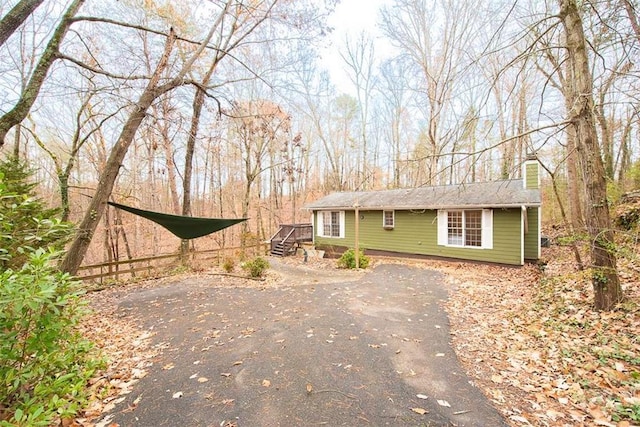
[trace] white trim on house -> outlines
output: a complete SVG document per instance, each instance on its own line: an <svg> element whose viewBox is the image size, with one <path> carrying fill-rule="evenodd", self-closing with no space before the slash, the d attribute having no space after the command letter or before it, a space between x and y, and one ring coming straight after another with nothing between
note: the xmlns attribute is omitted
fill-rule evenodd
<svg viewBox="0 0 640 427"><path fill-rule="evenodd" d="M320 210L316 211L317 221L317 231L313 234L319 237L328 238L345 238L345 211L331 210ZM338 236L332 235L325 235L324 222L324 216L325 212L330 214L334 213L338 213L338 228L339 226Z"/></svg>
<svg viewBox="0 0 640 427"><path fill-rule="evenodd" d="M320 236L318 237L323 237L324 233L324 215L321 213L324 211L317 211L315 212L317 224L317 229L315 235Z"/></svg>
<svg viewBox="0 0 640 427"><path fill-rule="evenodd" d="M447 210L437 210L437 245L442 246L447 246L447 227L448 229Z"/></svg>
<svg viewBox="0 0 640 427"><path fill-rule="evenodd" d="M482 233L481 237L482 239L482 243L481 247L484 249L493 249L493 209L482 209Z"/></svg>
<svg viewBox="0 0 640 427"><path fill-rule="evenodd" d="M318 228L315 220L316 218L314 211L311 211L310 214L310 221L309 221L312 225L312 242L315 246L316 240L316 236Z"/></svg>
<svg viewBox="0 0 640 427"><path fill-rule="evenodd" d="M449 210L437 210L437 245L442 246L470 249L493 249L493 209L481 209L481 246L470 246L464 244L464 235L462 236L463 244L450 244L448 241L448 212L455 212L476 211L479 209L453 209ZM463 226L464 228L465 218L463 213Z"/></svg>
<svg viewBox="0 0 640 427"><path fill-rule="evenodd" d="M395 226L395 210L383 210L382 219L382 224L383 228L388 229L393 229ZM386 218L386 214L390 212L391 214L391 224L387 224Z"/></svg>

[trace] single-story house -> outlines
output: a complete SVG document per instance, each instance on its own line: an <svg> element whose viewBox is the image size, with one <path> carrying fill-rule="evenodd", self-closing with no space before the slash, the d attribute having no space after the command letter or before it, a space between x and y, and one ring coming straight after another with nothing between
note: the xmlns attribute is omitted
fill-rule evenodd
<svg viewBox="0 0 640 427"><path fill-rule="evenodd" d="M441 257L516 265L522 265L527 261L534 261L540 258L541 236L541 204L539 170L540 166L538 160L532 157L525 160L521 179L455 185L358 192L338 192L330 194L304 207L312 212L313 241L316 248L338 253L354 246L357 237L359 248L365 251Z"/></svg>

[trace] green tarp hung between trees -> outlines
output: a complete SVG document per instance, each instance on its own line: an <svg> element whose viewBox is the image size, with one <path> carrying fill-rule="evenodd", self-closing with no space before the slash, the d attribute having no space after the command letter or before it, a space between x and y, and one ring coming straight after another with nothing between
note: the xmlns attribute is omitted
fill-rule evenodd
<svg viewBox="0 0 640 427"><path fill-rule="evenodd" d="M115 207L150 220L160 225L181 239L191 239L201 237L221 230L228 227L246 220L246 218L232 219L206 218L181 216L138 209L112 202L106 202L111 206Z"/></svg>

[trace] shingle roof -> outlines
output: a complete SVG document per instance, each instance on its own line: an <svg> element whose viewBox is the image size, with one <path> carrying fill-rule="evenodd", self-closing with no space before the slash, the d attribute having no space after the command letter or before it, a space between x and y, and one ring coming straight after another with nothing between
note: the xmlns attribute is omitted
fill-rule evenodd
<svg viewBox="0 0 640 427"><path fill-rule="evenodd" d="M305 205L304 208L311 210L336 209L353 209L356 204L362 209L387 209L391 210L473 208L502 208L526 206L535 207L541 205L540 191L536 189L524 189L521 179L454 185L360 192L337 192Z"/></svg>

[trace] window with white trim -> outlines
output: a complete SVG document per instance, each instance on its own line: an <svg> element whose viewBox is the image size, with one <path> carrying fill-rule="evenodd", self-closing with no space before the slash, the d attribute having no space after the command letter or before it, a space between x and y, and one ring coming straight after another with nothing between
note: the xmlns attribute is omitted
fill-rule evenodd
<svg viewBox="0 0 640 427"><path fill-rule="evenodd" d="M318 214L318 235L322 237L327 237L344 238L344 211L320 211Z"/></svg>
<svg viewBox="0 0 640 427"><path fill-rule="evenodd" d="M394 228L395 224L395 217L394 212L396 211L383 211L383 227L387 229L391 229Z"/></svg>
<svg viewBox="0 0 640 427"><path fill-rule="evenodd" d="M464 221L464 245L467 246L482 247L482 210L470 210L468 211L463 211Z"/></svg>
<svg viewBox="0 0 640 427"><path fill-rule="evenodd" d="M493 246L493 211L489 209L461 210L438 211L438 245L491 249Z"/></svg>

